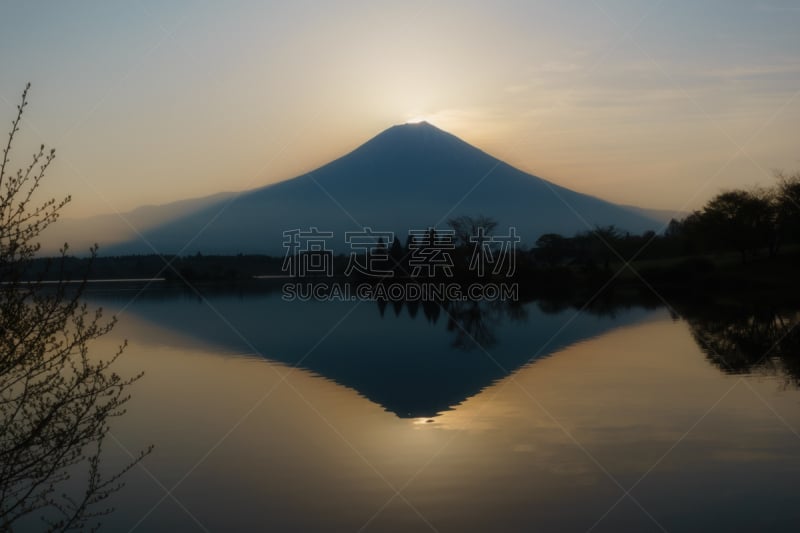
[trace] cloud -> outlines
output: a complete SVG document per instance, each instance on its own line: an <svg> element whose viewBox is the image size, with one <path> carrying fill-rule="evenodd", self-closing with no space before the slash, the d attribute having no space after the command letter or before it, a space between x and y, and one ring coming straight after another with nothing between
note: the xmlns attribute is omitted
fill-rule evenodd
<svg viewBox="0 0 800 533"><path fill-rule="evenodd" d="M778 64L738 65L727 68L720 68L707 70L703 75L704 77L720 79L741 79L764 78L773 78L785 75L795 75L800 77L800 64Z"/></svg>

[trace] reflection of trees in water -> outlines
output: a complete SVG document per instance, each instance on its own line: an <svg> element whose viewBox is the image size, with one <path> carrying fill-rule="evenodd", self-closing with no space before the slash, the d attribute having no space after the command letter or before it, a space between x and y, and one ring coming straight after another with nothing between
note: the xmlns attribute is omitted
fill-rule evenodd
<svg viewBox="0 0 800 533"><path fill-rule="evenodd" d="M391 305L395 316L399 316L405 306L410 318L415 319L418 315L421 308L424 319L433 324L437 323L440 317L447 320L447 329L454 334L453 347L465 350L471 350L479 346L487 348L497 343L496 328L505 321L525 321L529 317L525 305L529 301L514 301L510 300L486 301L471 300L438 302L434 301L395 301L377 300L380 316L386 318L386 309ZM610 291L600 297L581 296L569 293L561 297L553 296L535 300L537 307L546 314L556 314L568 311L587 313L588 315L615 317L618 312L635 308L654 309L662 305L660 301L652 296L645 297L638 293L617 293Z"/></svg>
<svg viewBox="0 0 800 533"><path fill-rule="evenodd" d="M784 377L789 385L800 387L800 328L797 327L800 322L800 311L750 306L688 314L687 318L694 337L710 362L724 372L735 374L760 372Z"/></svg>
<svg viewBox="0 0 800 533"><path fill-rule="evenodd" d="M435 302L427 301L423 301L421 305L425 318L430 322L435 324L437 322L441 312L441 304Z"/></svg>
<svg viewBox="0 0 800 533"><path fill-rule="evenodd" d="M479 347L487 348L494 345L497 339L494 330L503 314L498 311L498 306L488 304L478 301L463 301L461 302L450 302L447 306L447 330L454 334L452 345L457 348L464 350L468 350Z"/></svg>
<svg viewBox="0 0 800 533"><path fill-rule="evenodd" d="M428 301L423 301L403 302L402 300L390 301L383 299L379 299L376 301L381 318L386 318L386 309L391 305L396 317L401 314L403 307L406 307L411 318L415 318L422 307L423 315L427 321L434 324L438 321L441 311L441 304L436 302Z"/></svg>
<svg viewBox="0 0 800 533"><path fill-rule="evenodd" d="M571 311L579 311L594 316L615 318L619 312L636 308L653 310L663 306L663 302L656 296L648 292L628 292L608 290L593 294L566 294L561 297L550 295L545 298L535 298L536 304L541 311L547 314L556 314Z"/></svg>
<svg viewBox="0 0 800 533"><path fill-rule="evenodd" d="M463 301L459 302L450 302L446 307L448 320L447 329L455 334L452 346L465 350L470 350L478 347L487 348L494 345L497 340L495 333L496 327L505 321L520 322L527 320L528 316L526 309L519 302L503 301L486 302L476 301Z"/></svg>
<svg viewBox="0 0 800 533"><path fill-rule="evenodd" d="M782 309L751 305L730 306L726 308L690 305L681 307L680 314L687 320L694 338L712 364L725 372L737 374L757 372L784 377L790 386L800 387L800 313L795 306ZM496 329L505 321L523 321L528 318L524 302L501 301L491 302L481 301L417 302L391 302L397 316L404 306L412 319L418 316L420 309L427 322L436 323L440 317L447 320L447 330L453 333L453 347L468 351L478 347L489 348L497 342ZM662 305L658 300L633 294L612 294L586 302L575 298L551 298L538 300L534 303L541 311L551 314L573 311L612 318L621 311L637 307L653 309ZM383 317L388 303L379 301L378 305Z"/></svg>
<svg viewBox="0 0 800 533"><path fill-rule="evenodd" d="M518 321L523 321L527 319L527 311L520 303L509 301L495 301L491 302L474 300L438 302L430 301L420 301L404 302L399 300L390 302L395 312L395 317L399 315L403 307L407 309L409 317L416 318L421 307L424 318L429 322L433 324L437 323L440 317L447 320L447 330L453 333L454 337L452 345L457 348L464 350L469 350L479 347L487 348L495 344L497 340L494 332L497 326L505 320ZM384 299L377 302L381 316L385 317L385 311L389 304Z"/></svg>

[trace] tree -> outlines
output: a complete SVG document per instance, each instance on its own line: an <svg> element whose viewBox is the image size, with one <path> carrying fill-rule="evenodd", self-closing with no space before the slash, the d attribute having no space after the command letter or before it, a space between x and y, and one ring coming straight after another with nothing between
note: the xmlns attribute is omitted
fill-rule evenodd
<svg viewBox="0 0 800 533"><path fill-rule="evenodd" d="M592 256L603 262L604 269L608 270L612 260L618 257L619 251L619 243L623 237L621 233L614 225L604 226L595 225L595 228L590 233L594 238L592 241Z"/></svg>
<svg viewBox="0 0 800 533"><path fill-rule="evenodd" d="M548 233L540 236L537 240L535 254L537 259L551 266L554 266L564 261L569 257L570 251L570 240L556 233Z"/></svg>
<svg viewBox="0 0 800 533"><path fill-rule="evenodd" d="M124 346L104 360L90 357L89 343L112 330L115 320L103 321L101 310L91 311L82 298L85 282L71 287L62 281L50 286L42 282L43 274L33 281L25 278L39 247L37 239L43 230L58 219L60 210L70 201L69 197L36 204L34 199L47 170L55 158L55 151L41 146L28 165L14 172L10 170L12 147L27 105L28 85L23 92L0 164L0 355L0 531L12 530L24 520L41 518L48 531L84 530L99 525L98 518L110 511L104 501L122 486L121 476L150 450L145 450L117 474L107 475L101 469L102 446L109 432L110 420L123 414L129 385L141 377L124 378L111 371ZM68 479L83 481L83 489L76 494L65 494ZM49 268L63 270L67 249L65 244L59 260L51 263Z"/></svg>
<svg viewBox="0 0 800 533"><path fill-rule="evenodd" d="M469 268L470 263L476 256L476 251L481 254L485 243L490 242L492 233L498 225L497 221L489 217L479 215L474 217L465 215L449 219L447 222L452 231L455 248L452 253L456 267L463 275Z"/></svg>
<svg viewBox="0 0 800 533"><path fill-rule="evenodd" d="M777 222L781 238L793 243L800 242L800 171L792 175L787 175L782 172L777 172L776 177L778 181L776 195Z"/></svg>
<svg viewBox="0 0 800 533"><path fill-rule="evenodd" d="M454 232L455 244L471 250L479 244L470 239L479 239L481 230L485 236L490 236L498 224L496 220L482 215L474 217L465 215L450 219L446 222Z"/></svg>
<svg viewBox="0 0 800 533"><path fill-rule="evenodd" d="M406 271L403 267L405 256L402 244L400 243L400 239L396 236L393 240L389 252L389 263L390 269L394 271L398 275L402 274Z"/></svg>
<svg viewBox="0 0 800 533"><path fill-rule="evenodd" d="M702 231L706 233L710 241L720 243L736 250L741 254L742 263L746 262L748 256L761 248L768 248L772 256L776 252L774 235L775 223L775 215L774 204L768 191L759 191L733 190L721 193L708 202L702 212L700 219Z"/></svg>

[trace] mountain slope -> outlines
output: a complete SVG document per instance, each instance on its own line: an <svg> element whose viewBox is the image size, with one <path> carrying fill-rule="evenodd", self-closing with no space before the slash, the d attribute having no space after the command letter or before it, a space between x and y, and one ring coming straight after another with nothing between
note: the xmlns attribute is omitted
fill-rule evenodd
<svg viewBox="0 0 800 533"><path fill-rule="evenodd" d="M381 133L352 152L310 173L215 202L142 232L148 242L162 253L282 253L283 230L314 228L336 234L330 246L343 250L344 233L368 226L377 231L394 231L404 241L408 229L424 229L429 226L446 227L447 219L455 216L483 214L498 219L500 231L514 225L525 243L532 244L542 233L555 232L568 235L598 225L613 225L633 233L658 228L657 222L639 212L561 187L521 171L427 123L397 125ZM147 253L153 250L139 238L106 248L106 253Z"/></svg>
<svg viewBox="0 0 800 533"><path fill-rule="evenodd" d="M224 192L204 197L187 199L160 205L145 205L124 213L98 215L85 218L62 218L47 228L42 235L42 252L55 255L65 242L69 244L70 252L80 255L86 253L96 242L101 244L101 253L105 253L107 247L116 243L139 240L137 232L145 232L161 225L166 224L210 205L216 205L235 196L234 192Z"/></svg>

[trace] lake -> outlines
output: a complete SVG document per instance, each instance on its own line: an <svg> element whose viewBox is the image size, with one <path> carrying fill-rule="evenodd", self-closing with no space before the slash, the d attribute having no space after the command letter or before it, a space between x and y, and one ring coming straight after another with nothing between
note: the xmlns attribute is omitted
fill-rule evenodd
<svg viewBox="0 0 800 533"><path fill-rule="evenodd" d="M800 512L800 399L796 345L797 310L691 305L672 307L650 302L597 303L584 309L564 302L411 304L406 303L283 301L278 290L204 288L200 293L159 283L143 291L135 284L91 290L89 300L120 316L118 328L93 346L93 354L107 353L126 337L130 343L116 369L123 374L146 373L133 387L127 414L113 422L113 437L106 447L108 468L122 464L127 455L154 443L156 450L128 474L126 487L113 498L116 511L103 522L112 531L624 531L796 531Z"/></svg>

